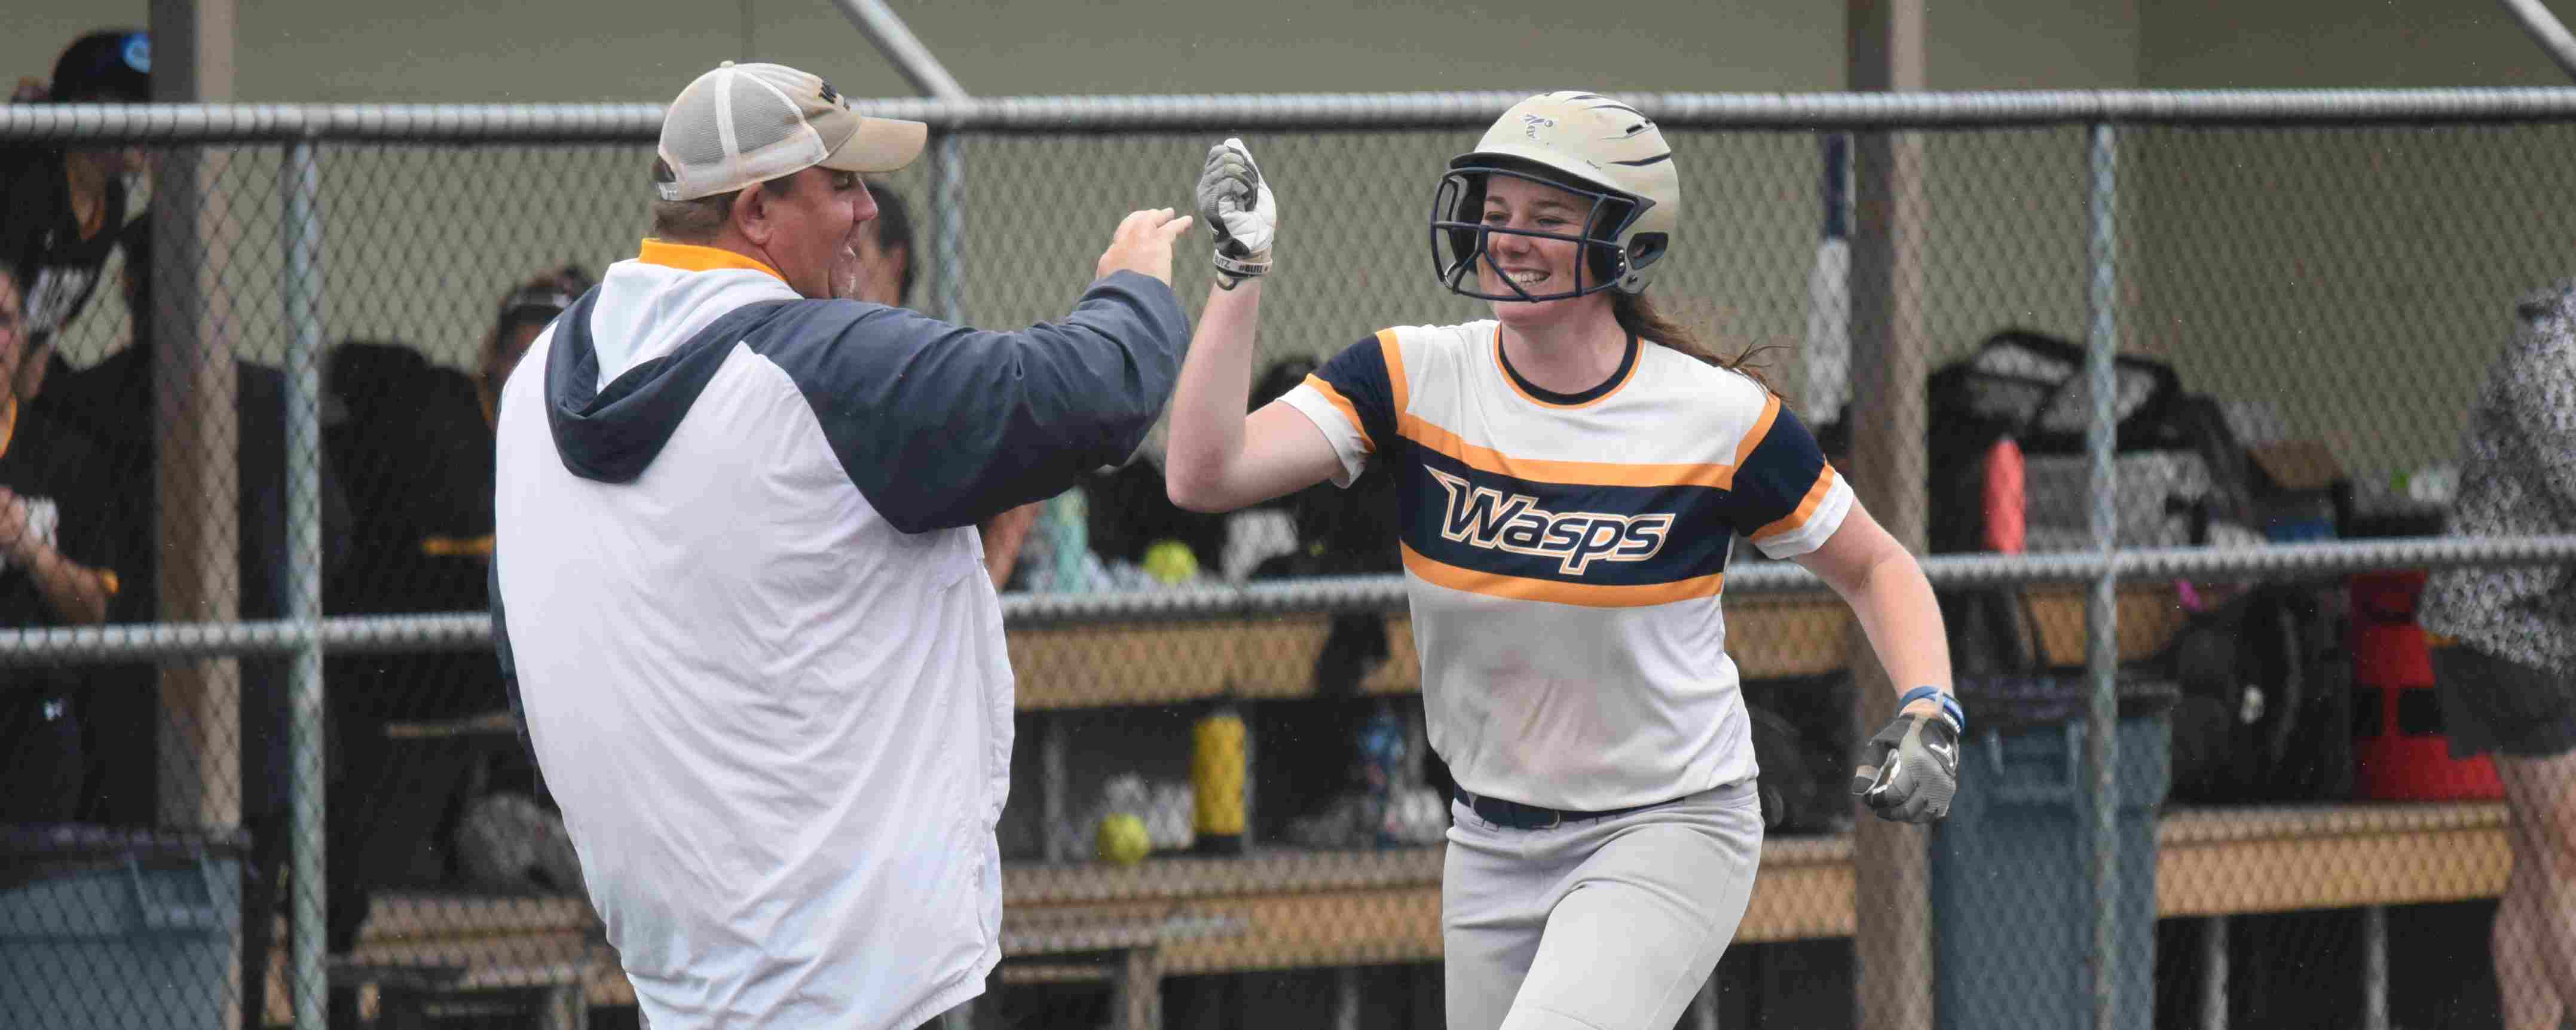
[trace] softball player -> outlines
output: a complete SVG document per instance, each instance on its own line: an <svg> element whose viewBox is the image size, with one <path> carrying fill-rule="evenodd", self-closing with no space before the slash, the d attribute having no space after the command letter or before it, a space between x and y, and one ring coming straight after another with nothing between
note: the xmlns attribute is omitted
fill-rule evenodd
<svg viewBox="0 0 2576 1030"><path fill-rule="evenodd" d="M1747 907L1762 836L1747 718L1725 644L1719 593L1734 536L1814 570L1852 605L1901 696L1897 718L1873 739L1854 787L1882 817L1917 823L1942 818L1956 786L1955 745L1965 719L1953 700L1942 620L1919 566L1862 508L1798 419L1740 360L1721 360L1656 310L1646 291L1681 228L1679 170L1659 130L1635 109L1600 94L1559 91L1518 103L1440 177L1430 229L1438 277L1449 290L1490 302L1493 318L1461 325L1384 328L1344 350L1287 396L1245 417L1262 275L1271 267L1277 198L1239 140L1212 147L1197 193L1215 235L1218 284L1211 290L1173 402L1167 474L1173 500L1202 512L1236 509L1327 479L1345 486L1372 462L1396 476L1402 550L1431 738L1459 784L1443 879L1447 1007L1451 1030L1667 1030L1712 969Z"/></svg>

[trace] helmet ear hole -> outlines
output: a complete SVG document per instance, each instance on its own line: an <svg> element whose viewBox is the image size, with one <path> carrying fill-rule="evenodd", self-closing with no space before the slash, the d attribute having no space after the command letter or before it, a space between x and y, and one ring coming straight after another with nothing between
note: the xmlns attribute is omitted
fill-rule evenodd
<svg viewBox="0 0 2576 1030"><path fill-rule="evenodd" d="M1632 238L1627 249L1628 266L1635 269L1643 269L1651 265L1663 255L1668 247L1668 234L1640 232Z"/></svg>

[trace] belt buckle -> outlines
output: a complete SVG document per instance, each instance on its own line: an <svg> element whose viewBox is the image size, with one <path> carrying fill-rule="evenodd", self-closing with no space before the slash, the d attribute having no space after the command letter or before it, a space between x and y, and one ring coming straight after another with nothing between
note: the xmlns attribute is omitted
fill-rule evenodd
<svg viewBox="0 0 2576 1030"><path fill-rule="evenodd" d="M1551 820L1545 825L1530 827L1534 830L1544 830L1558 828L1564 824L1564 812L1551 808L1542 808L1541 810L1548 812Z"/></svg>

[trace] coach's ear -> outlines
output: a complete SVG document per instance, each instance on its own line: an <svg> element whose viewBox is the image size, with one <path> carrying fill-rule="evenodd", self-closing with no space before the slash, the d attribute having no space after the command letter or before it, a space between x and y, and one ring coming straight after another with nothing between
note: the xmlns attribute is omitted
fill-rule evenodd
<svg viewBox="0 0 2576 1030"><path fill-rule="evenodd" d="M777 228L776 218L781 212L773 202L777 199L770 191L757 185L739 191L733 201L730 217L736 232L743 238L754 245L764 247L769 243Z"/></svg>

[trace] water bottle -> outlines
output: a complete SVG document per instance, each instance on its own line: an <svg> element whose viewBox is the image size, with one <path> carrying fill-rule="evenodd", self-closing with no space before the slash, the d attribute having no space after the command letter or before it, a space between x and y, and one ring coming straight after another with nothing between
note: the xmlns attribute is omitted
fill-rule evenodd
<svg viewBox="0 0 2576 1030"><path fill-rule="evenodd" d="M1382 702L1375 713L1362 725L1357 740L1363 791L1368 803L1367 813L1376 829L1377 841L1381 846L1396 843L1393 801L1395 791L1404 779L1403 770L1408 746L1404 724L1390 705Z"/></svg>
<svg viewBox="0 0 2576 1030"><path fill-rule="evenodd" d="M1061 592L1086 592L1090 587L1087 501L1082 488L1074 487L1047 501L1043 513L1048 530L1052 589Z"/></svg>
<svg viewBox="0 0 2576 1030"><path fill-rule="evenodd" d="M1236 706L1231 700L1219 703L1197 722L1193 730L1191 771L1196 849L1204 853L1238 855L1246 851L1247 810L1246 777L1248 730Z"/></svg>

